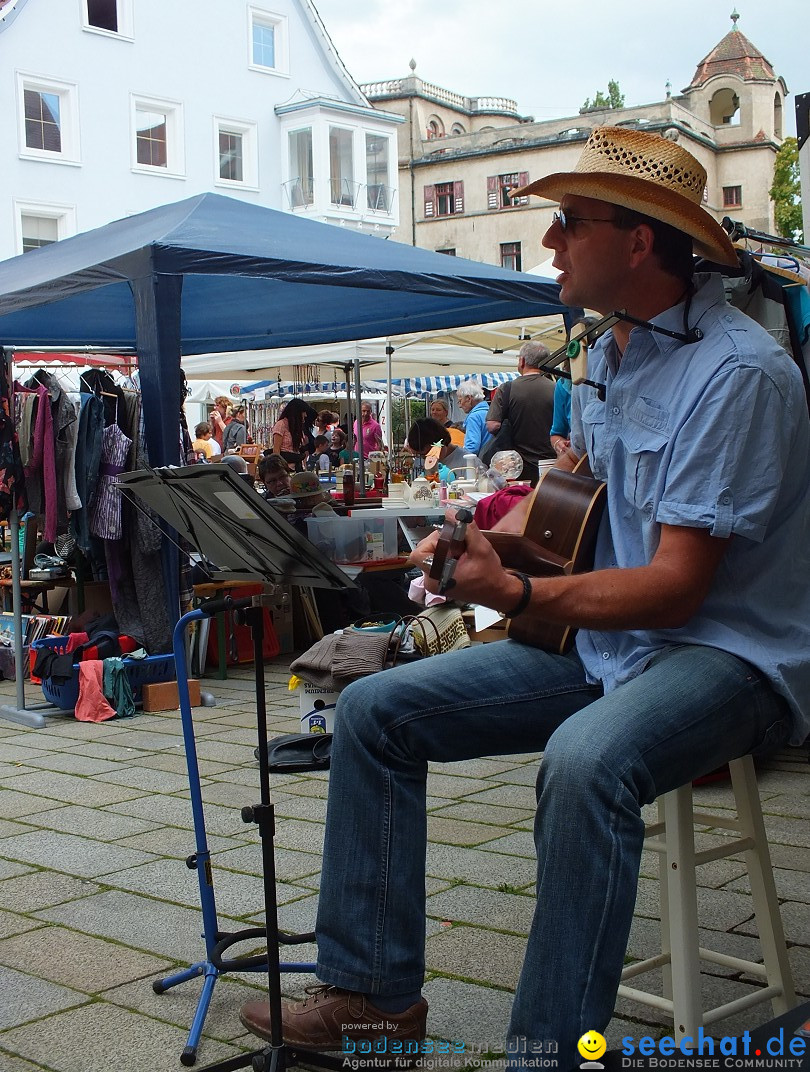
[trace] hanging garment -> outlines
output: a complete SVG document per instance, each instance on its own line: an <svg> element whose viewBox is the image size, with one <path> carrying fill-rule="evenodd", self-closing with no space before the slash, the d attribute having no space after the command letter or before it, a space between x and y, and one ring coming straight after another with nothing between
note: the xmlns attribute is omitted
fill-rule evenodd
<svg viewBox="0 0 810 1072"><path fill-rule="evenodd" d="M104 428L104 411L102 399L94 394L82 393L74 471L81 508L74 512L71 519L70 530L82 552L88 556L91 552L91 539L90 522L95 501L102 452Z"/></svg>
<svg viewBox="0 0 810 1072"><path fill-rule="evenodd" d="M37 400L36 416L34 421L32 453L25 471L25 478L30 508L34 513L43 514L45 519L43 537L46 542L53 543L57 534L57 489L55 457L54 429L50 396L46 385L38 384L34 390ZM17 390L24 391L29 389L18 385Z"/></svg>
<svg viewBox="0 0 810 1072"><path fill-rule="evenodd" d="M16 506L18 512L21 516L27 509L24 474L10 400L10 387L7 376L5 357L0 350L0 520L8 520L11 510Z"/></svg>
<svg viewBox="0 0 810 1072"><path fill-rule="evenodd" d="M120 540L122 535L121 512L121 495L119 489L114 486L119 475L125 471L125 462L132 442L116 424L110 424L104 430L98 490L95 504L93 508L90 531L103 539Z"/></svg>

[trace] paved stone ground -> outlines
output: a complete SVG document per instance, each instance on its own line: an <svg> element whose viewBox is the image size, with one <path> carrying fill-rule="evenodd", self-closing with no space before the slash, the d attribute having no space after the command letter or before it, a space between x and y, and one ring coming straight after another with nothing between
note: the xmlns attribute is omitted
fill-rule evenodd
<svg viewBox="0 0 810 1072"><path fill-rule="evenodd" d="M0 719L0 1072L176 1072L200 991L198 978L157 996L150 983L203 957L197 877L184 863L194 846L180 718L176 711L95 725L53 715L44 729L32 730ZM428 1034L499 1052L532 912L534 868L531 832L537 756L520 756L438 766L429 774L428 937ZM221 927L232 930L263 921L258 835L241 821L239 808L258 799L252 673L240 668L226 682L207 680L218 706L195 710L195 727ZM760 770L759 781L798 994L810 998L810 770L806 748L781 753ZM273 778L280 924L288 930L312 929L319 881L327 775L304 775ZM748 886L741 861L728 859L709 864L701 871L700 911L704 946L758 959ZM240 973L217 982L199 1053L199 1067L255 1047L237 1019L240 1004L261 992L261 976ZM629 958L651 955L657 943L657 862L645 855ZM286 690L288 657L267 665L271 733L297 731L297 698ZM621 999L608 1031L609 1045L627 1034L666 1034L664 1019L650 1010ZM703 981L704 1000L717 1004L750 991L757 983L716 967ZM719 1033L737 1034L772 1017L767 1003L724 1022ZM731 791L723 784L697 790L700 804L729 808ZM286 974L284 992L299 993L312 977ZM14 683L0 683L0 700L13 703ZM288 959L312 960L313 949L304 945ZM700 844L714 844L720 835L707 830ZM40 700L29 687L29 703Z"/></svg>

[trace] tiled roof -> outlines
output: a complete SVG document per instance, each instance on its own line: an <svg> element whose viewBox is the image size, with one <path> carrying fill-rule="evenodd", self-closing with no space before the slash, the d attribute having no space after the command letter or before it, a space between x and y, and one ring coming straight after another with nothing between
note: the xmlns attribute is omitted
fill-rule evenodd
<svg viewBox="0 0 810 1072"><path fill-rule="evenodd" d="M734 74L746 81L765 79L774 80L776 76L770 63L764 56L744 35L741 31L735 28L731 30L699 64L688 89L697 88L713 77L722 74Z"/></svg>

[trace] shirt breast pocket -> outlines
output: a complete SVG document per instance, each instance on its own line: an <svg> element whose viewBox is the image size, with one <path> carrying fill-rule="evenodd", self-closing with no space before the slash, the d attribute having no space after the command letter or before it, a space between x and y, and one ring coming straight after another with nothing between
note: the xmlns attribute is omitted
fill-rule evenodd
<svg viewBox="0 0 810 1072"><path fill-rule="evenodd" d="M605 465L606 459L603 459L600 447L603 436L605 420L605 404L597 400L592 400L584 406L581 415L581 421L586 450L593 474L599 479L605 479L602 474L606 472Z"/></svg>
<svg viewBox="0 0 810 1072"><path fill-rule="evenodd" d="M638 398L633 404L627 421L621 431L620 437L625 449L624 492L625 498L638 509L651 508L660 496L660 490L663 485L663 466L664 458L671 436L668 411L658 403L648 399Z"/></svg>

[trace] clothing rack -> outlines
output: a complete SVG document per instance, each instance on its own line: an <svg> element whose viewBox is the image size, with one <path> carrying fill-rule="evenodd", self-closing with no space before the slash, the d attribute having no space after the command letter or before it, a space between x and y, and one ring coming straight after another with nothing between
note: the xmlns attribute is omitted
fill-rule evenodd
<svg viewBox="0 0 810 1072"><path fill-rule="evenodd" d="M24 679L24 660L22 626L22 574L19 546L20 519L16 507L12 506L9 515L10 549L12 572L12 609L14 624L14 646L16 705L0 705L0 717L33 728L44 728L46 724L43 711L50 713L71 713L56 709L48 703L26 706ZM109 361L109 357L135 354L131 350L124 348L109 351L91 347L58 347L16 348L11 345L0 348L5 361L9 391L9 404L12 417L14 412L14 384L12 370L15 353L20 352L30 355L42 355L44 362L54 368L91 364L95 367L101 367L121 371L122 364ZM25 360L19 363L29 367L44 363ZM134 360L125 366L130 370L135 364ZM48 355L54 355L49 362Z"/></svg>

